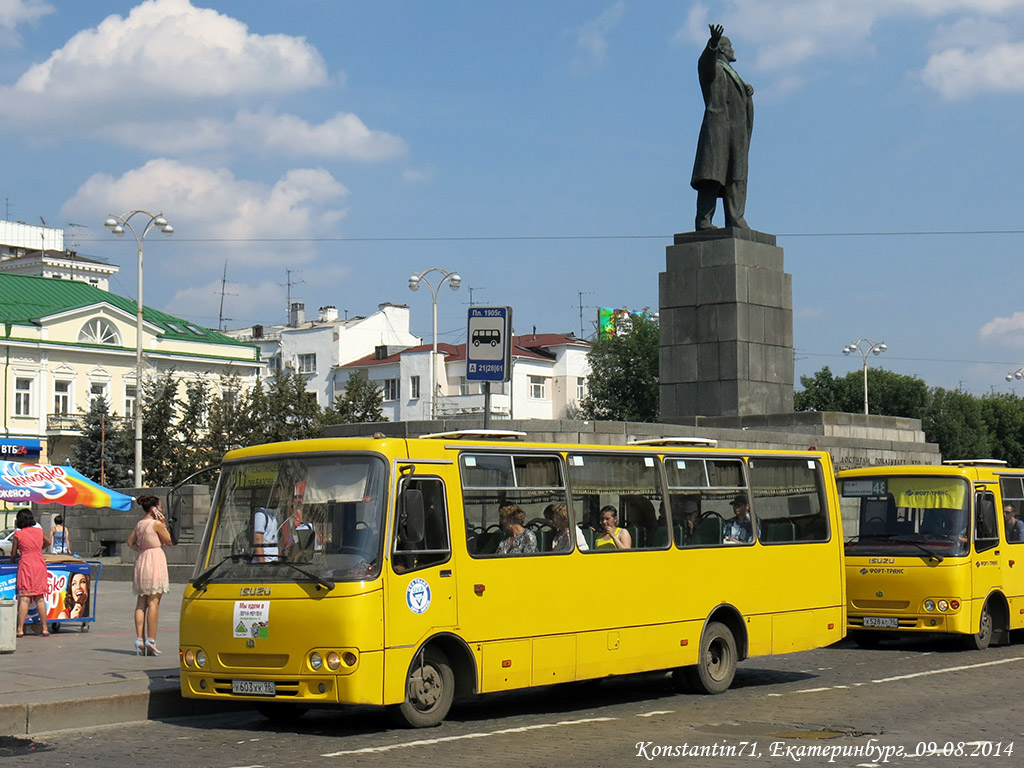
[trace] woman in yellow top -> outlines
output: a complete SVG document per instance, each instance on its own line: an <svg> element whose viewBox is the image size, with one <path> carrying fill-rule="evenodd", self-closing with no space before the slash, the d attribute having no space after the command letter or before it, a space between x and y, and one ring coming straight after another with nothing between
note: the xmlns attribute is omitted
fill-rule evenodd
<svg viewBox="0 0 1024 768"><path fill-rule="evenodd" d="M628 531L617 526L618 516L616 508L610 504L601 509L600 516L601 529L605 532L595 541L595 549L610 549L623 550L632 548L632 540Z"/></svg>

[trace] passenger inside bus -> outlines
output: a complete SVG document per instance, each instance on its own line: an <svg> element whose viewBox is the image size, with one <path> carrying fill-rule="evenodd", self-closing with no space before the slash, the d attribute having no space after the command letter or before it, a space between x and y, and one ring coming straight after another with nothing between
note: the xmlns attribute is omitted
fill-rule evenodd
<svg viewBox="0 0 1024 768"><path fill-rule="evenodd" d="M534 532L525 527L526 517L525 513L517 504L503 506L499 511L499 524L506 537L499 543L496 553L498 555L534 554L538 552L536 536Z"/></svg>
<svg viewBox="0 0 1024 768"><path fill-rule="evenodd" d="M1006 538L1008 542L1024 542L1024 521L1018 519L1014 506L1010 503L1006 503L1003 510L1006 533Z"/></svg>
<svg viewBox="0 0 1024 768"><path fill-rule="evenodd" d="M573 538L570 534L567 506L563 503L547 505L543 514L546 521L555 530L555 537L552 543L551 552L566 552L571 551L573 546L572 542ZM574 526L576 546L581 550L585 550L589 548L582 532Z"/></svg>
<svg viewBox="0 0 1024 768"><path fill-rule="evenodd" d="M595 550L622 550L631 549L633 545L632 539L629 532L623 528L618 527L618 510L612 505L605 505L600 512L600 520L602 535L595 541Z"/></svg>

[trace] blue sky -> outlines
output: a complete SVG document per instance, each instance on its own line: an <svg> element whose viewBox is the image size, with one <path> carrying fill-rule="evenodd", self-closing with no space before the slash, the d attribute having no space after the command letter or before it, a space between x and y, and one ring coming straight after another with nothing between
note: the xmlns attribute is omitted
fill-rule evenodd
<svg viewBox="0 0 1024 768"><path fill-rule="evenodd" d="M225 263L229 328L285 320L287 268L308 314L329 303L350 315L371 313L384 300L412 306L414 332L430 341L430 296L407 290L408 274L436 267L460 272L463 289L439 293L440 339L462 341L471 286L474 302L513 306L517 331L573 332L591 333L597 306L656 308L658 277L672 233L693 230L695 195L688 184L703 107L695 70L710 22L723 23L737 53L736 69L756 89L747 217L752 228L777 235L794 282L796 375L807 375L827 364L837 373L860 369L861 359L842 356L843 345L862 337L886 342L888 351L870 363L977 394L1015 389L1003 376L1024 364L1024 283L1020 137L1024 131L1024 0L725 0L718 2L527 0L512 2L361 0L75 2L0 0L0 131L4 208L15 221L87 224L67 231L78 251L122 266L113 290L135 296L135 248L101 228L107 214L138 208L165 212L177 233L147 237L144 303L216 328Z"/></svg>

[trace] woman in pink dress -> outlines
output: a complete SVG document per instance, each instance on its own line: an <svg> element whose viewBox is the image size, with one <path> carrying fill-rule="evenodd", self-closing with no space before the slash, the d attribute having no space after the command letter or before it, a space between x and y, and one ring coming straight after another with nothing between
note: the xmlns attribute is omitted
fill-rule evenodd
<svg viewBox="0 0 1024 768"><path fill-rule="evenodd" d="M13 536L11 559L18 563L16 582L18 599L18 620L16 633L17 637L24 637L24 626L28 613L30 603L35 601L42 628L42 636L48 636L47 625L47 615L44 598L47 591L48 575L43 550L51 544L50 540L41 527L37 526L32 512L27 507L17 511L15 524L16 530Z"/></svg>
<svg viewBox="0 0 1024 768"><path fill-rule="evenodd" d="M158 650L155 644L159 614L159 605L162 595L169 591L169 578L166 557L161 547L172 545L171 536L165 524L165 519L160 509L160 501L154 496L139 496L137 501L146 514L136 525L128 541L128 546L138 552L134 570L133 587L137 600L134 616L136 631L135 650L138 655L161 656L163 651Z"/></svg>

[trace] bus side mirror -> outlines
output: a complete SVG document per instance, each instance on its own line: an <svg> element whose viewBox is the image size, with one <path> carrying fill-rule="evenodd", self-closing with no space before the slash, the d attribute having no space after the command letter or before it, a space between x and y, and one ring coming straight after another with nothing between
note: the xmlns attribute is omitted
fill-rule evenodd
<svg viewBox="0 0 1024 768"><path fill-rule="evenodd" d="M399 536L405 544L418 544L424 540L425 516L422 491L418 489L406 488L402 493L400 500L401 507Z"/></svg>

